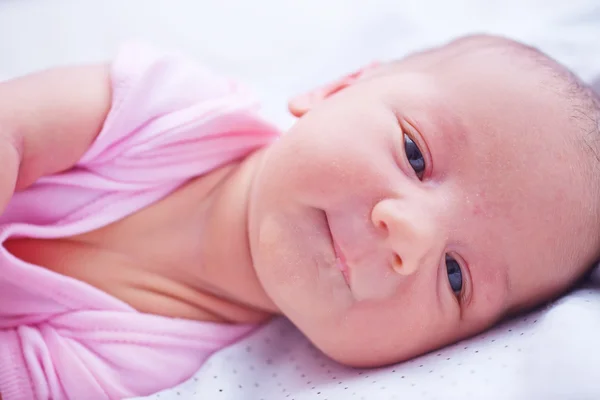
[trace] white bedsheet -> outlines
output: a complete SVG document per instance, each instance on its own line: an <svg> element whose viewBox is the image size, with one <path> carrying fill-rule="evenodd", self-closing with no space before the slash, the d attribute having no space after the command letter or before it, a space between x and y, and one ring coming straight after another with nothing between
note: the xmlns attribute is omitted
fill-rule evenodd
<svg viewBox="0 0 600 400"><path fill-rule="evenodd" d="M157 0L101 1L0 0L0 79L57 64L96 61L108 58L122 40L136 36L163 46L181 49L215 68L246 81L257 90L265 105L264 113L284 129L293 121L285 112L286 97L375 59L387 59L470 32L500 33L533 44L562 61L588 81L600 76L600 2L596 0L506 0L502 1L448 0L220 0ZM394 367L362 372L341 367L321 356L286 320L276 320L247 339L213 356L191 381L147 399L321 399L600 399L600 282L600 278L542 310L507 323L473 339Z"/></svg>

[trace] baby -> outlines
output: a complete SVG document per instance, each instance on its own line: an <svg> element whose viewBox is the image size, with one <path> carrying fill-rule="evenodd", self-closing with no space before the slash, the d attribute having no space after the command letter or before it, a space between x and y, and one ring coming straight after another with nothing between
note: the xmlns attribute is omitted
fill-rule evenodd
<svg viewBox="0 0 600 400"><path fill-rule="evenodd" d="M291 101L288 108L299 120L284 136L257 115L252 100L241 88L177 55L162 54L140 45L125 46L111 65L59 68L0 84L0 199L3 211L0 223L0 390L4 399L113 399L150 394L187 380L213 352L238 339L274 315L285 314L320 350L344 364L363 367L399 362L481 332L503 318L553 298L577 283L600 255L599 148L600 101L596 95L566 69L534 49L501 37L473 36L393 62L375 64Z"/></svg>

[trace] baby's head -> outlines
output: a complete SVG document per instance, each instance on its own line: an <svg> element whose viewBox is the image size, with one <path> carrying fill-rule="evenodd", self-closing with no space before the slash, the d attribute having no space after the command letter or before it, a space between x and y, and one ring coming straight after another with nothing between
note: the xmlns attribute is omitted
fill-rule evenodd
<svg viewBox="0 0 600 400"><path fill-rule="evenodd" d="M539 304L562 293L582 277L600 254L599 99L568 71L538 51L506 39L484 36L468 37L399 61L375 66L291 102L290 109L301 118L285 136L267 151L255 180L250 202L249 227L251 251L258 276L269 297L316 345L333 358L350 365L373 366L404 360L480 332L506 316Z"/></svg>

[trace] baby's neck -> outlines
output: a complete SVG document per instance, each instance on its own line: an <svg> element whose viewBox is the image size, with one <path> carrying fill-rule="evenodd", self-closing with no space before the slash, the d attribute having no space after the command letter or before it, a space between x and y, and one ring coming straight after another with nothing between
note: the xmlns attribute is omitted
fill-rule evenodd
<svg viewBox="0 0 600 400"><path fill-rule="evenodd" d="M253 154L232 169L212 192L206 200L208 204L204 226L198 228L202 230L203 241L200 249L202 262L201 270L197 276L207 290L213 294L247 309L249 319L265 318L279 311L265 293L256 275L251 256L248 235L248 205L253 179L266 149L264 149Z"/></svg>

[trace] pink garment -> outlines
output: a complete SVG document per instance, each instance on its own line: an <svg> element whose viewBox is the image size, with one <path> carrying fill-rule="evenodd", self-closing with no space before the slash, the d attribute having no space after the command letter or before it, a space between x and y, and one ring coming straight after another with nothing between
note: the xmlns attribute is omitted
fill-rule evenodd
<svg viewBox="0 0 600 400"><path fill-rule="evenodd" d="M201 175L241 157L274 140L278 135L278 131L257 116L253 100L232 82L213 74L178 55L158 54L149 48L131 44L123 48L112 67L113 104L101 133L77 165L68 172L42 178L26 191L15 194L0 220L0 243L11 237L58 238L83 233L105 226L153 203L169 194L190 178ZM87 284L15 258L0 245L0 392L4 400L31 399L116 399L150 394L175 385L191 377L210 354L248 333L253 327L198 322L139 313L123 302Z"/></svg>

